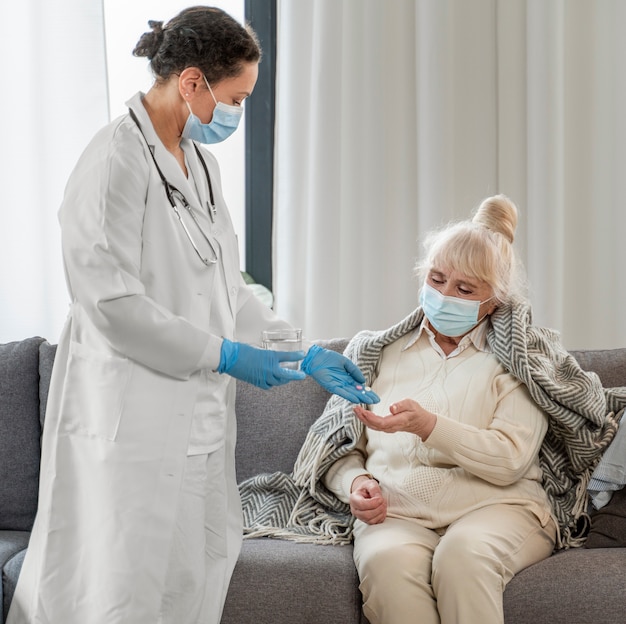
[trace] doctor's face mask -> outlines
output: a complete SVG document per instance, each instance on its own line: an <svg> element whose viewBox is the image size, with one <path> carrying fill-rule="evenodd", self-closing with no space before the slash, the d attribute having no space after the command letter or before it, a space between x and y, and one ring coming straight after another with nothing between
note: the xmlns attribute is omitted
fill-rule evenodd
<svg viewBox="0 0 626 624"><path fill-rule="evenodd" d="M243 112L243 108L239 106L228 105L217 101L209 84L205 76L203 76L205 82L210 93L216 105L211 120L208 124L203 124L198 117L194 114L188 101L186 103L190 113L182 132L182 137L198 141L205 144L213 144L221 142L230 136L237 128Z"/></svg>

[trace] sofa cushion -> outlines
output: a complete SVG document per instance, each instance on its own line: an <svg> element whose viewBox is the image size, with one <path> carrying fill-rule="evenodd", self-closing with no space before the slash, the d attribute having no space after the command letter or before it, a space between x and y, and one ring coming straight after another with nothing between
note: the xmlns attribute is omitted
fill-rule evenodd
<svg viewBox="0 0 626 624"><path fill-rule="evenodd" d="M48 341L44 341L40 346L39 361L39 367L40 383L39 388L40 410L40 420L42 428L44 420L45 413L53 365L56 352L57 346L49 343Z"/></svg>
<svg viewBox="0 0 626 624"><path fill-rule="evenodd" d="M237 445L236 450L237 478L240 482L259 473L290 472L307 433L315 418L321 414L328 399L329 395L311 379L306 379L267 390L262 390L246 383L237 382L237 399L236 403L237 425Z"/></svg>
<svg viewBox="0 0 626 624"><path fill-rule="evenodd" d="M0 570L2 570L7 562L18 552L26 548L28 544L30 536L30 531L4 531L0 531Z"/></svg>
<svg viewBox="0 0 626 624"><path fill-rule="evenodd" d="M2 606L4 619L6 620L11 602L13 598L19 576L26 553L26 547L15 554L5 565L2 571L2 581L3 589Z"/></svg>
<svg viewBox="0 0 626 624"><path fill-rule="evenodd" d="M0 574L2 578L2 582L0 585L0 605L3 609L4 617L1 621L5 621L8 610L13 594L15 582L20 570L20 566L15 569L15 564L9 565L18 553L24 552L28 544L30 533L25 531L0 531Z"/></svg>
<svg viewBox="0 0 626 624"><path fill-rule="evenodd" d="M361 595L358 589L358 579L352 556L352 546L341 546L306 544L266 538L244 540L242 551L234 571L227 597L221 624L238 624L242 622L253 622L257 624L319 624L325 623L358 624L361 618Z"/></svg>
<svg viewBox="0 0 626 624"><path fill-rule="evenodd" d="M559 552L546 559L519 572L508 584L504 593L504 619L507 624L547 623L552 624L614 624L625 621L626 605L625 553L619 549L594 549L574 548Z"/></svg>
<svg viewBox="0 0 626 624"><path fill-rule="evenodd" d="M39 347L44 339L37 337L0 345L0 447L0 529L28 531L32 528L37 506L41 431L39 416Z"/></svg>
<svg viewBox="0 0 626 624"><path fill-rule="evenodd" d="M626 547L626 488L622 488L613 494L608 504L593 513L591 517L591 527L585 545L586 548L597 548Z"/></svg>
<svg viewBox="0 0 626 624"><path fill-rule="evenodd" d="M330 395L308 376L305 380L291 383L268 390L262 390L244 382L237 382L237 392L236 409L238 426L236 454L237 470L237 478L239 482L260 473L291 472L298 453L310 427L321 414ZM322 347L342 352L347 344L346 339L316 341ZM284 431L284 435L276 434Z"/></svg>
<svg viewBox="0 0 626 624"><path fill-rule="evenodd" d="M626 348L615 348L617 349L587 350L574 350L570 352L576 359L583 370L589 371L593 371L597 373L604 387L618 387L626 385Z"/></svg>

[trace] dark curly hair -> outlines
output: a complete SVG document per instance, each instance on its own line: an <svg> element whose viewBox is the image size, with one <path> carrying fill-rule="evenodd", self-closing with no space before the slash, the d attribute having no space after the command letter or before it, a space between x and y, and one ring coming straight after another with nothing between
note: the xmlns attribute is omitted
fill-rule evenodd
<svg viewBox="0 0 626 624"><path fill-rule="evenodd" d="M185 9L163 26L163 22L155 21L147 22L152 30L143 34L133 50L133 55L137 57L147 57L157 81L165 81L173 74L179 74L188 67L198 67L204 74L209 84L216 84L224 79L238 76L244 64L259 61L261 57L261 49L257 36L249 25L243 26L228 14L218 8L202 6L196 6Z"/></svg>

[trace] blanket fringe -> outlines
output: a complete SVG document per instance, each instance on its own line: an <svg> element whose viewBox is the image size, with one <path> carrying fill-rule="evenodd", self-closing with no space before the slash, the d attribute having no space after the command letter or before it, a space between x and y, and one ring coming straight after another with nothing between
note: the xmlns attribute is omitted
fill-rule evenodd
<svg viewBox="0 0 626 624"><path fill-rule="evenodd" d="M348 545L352 543L352 539L339 535L306 533L304 532L300 533L291 531L285 528L265 527L261 529L249 529L244 535L244 539L253 539L262 538L279 539L308 544L344 546Z"/></svg>
<svg viewBox="0 0 626 624"><path fill-rule="evenodd" d="M292 472L292 476L296 484L307 488L310 492L314 492L316 479L322 459L332 451L332 447L328 444L324 444L323 440L316 436L308 436L303 446L298 455Z"/></svg>

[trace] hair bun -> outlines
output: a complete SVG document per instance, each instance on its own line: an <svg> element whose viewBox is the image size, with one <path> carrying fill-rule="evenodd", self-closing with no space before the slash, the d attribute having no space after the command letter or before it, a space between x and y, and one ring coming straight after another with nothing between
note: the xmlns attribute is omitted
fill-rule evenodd
<svg viewBox="0 0 626 624"><path fill-rule="evenodd" d="M486 199L481 203L472 220L474 222L502 235L511 243L513 243L518 219L518 213L516 205L505 195L499 194Z"/></svg>
<svg viewBox="0 0 626 624"><path fill-rule="evenodd" d="M163 23L162 21L157 21L151 20L147 23L152 30L143 34L139 40L133 51L133 55L139 57L146 57L151 60L157 53L163 41L164 36Z"/></svg>

